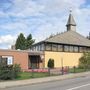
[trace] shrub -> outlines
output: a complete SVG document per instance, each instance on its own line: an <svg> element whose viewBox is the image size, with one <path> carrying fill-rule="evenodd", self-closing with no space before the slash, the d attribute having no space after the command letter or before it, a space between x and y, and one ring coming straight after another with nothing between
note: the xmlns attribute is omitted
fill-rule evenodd
<svg viewBox="0 0 90 90"><path fill-rule="evenodd" d="M0 64L0 79L3 80L7 80L14 79L19 75L20 69L21 71L20 65L17 64L13 65L8 65Z"/></svg>
<svg viewBox="0 0 90 90"><path fill-rule="evenodd" d="M48 68L54 68L54 59L49 59L48 64Z"/></svg>
<svg viewBox="0 0 90 90"><path fill-rule="evenodd" d="M18 77L21 70L21 68L19 64L15 64L14 66L13 64L13 69L15 76L15 78Z"/></svg>
<svg viewBox="0 0 90 90"><path fill-rule="evenodd" d="M83 55L79 60L79 68L90 69L90 53L83 53Z"/></svg>

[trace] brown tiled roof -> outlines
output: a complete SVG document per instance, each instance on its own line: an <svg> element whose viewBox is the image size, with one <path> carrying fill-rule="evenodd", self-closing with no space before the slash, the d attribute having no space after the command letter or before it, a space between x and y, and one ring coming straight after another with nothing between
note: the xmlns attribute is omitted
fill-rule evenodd
<svg viewBox="0 0 90 90"><path fill-rule="evenodd" d="M66 44L78 45L83 46L89 46L90 48L90 40L89 40L83 36L78 33L74 31L67 31L61 34L56 35L51 38L46 39L45 42L59 43Z"/></svg>

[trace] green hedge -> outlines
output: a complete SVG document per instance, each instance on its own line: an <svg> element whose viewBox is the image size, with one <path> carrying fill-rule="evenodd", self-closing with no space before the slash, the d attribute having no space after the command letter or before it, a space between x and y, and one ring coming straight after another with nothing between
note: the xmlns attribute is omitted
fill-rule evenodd
<svg viewBox="0 0 90 90"><path fill-rule="evenodd" d="M0 80L10 80L14 79L18 76L20 71L21 71L20 65L17 64L13 65L6 65L0 64Z"/></svg>

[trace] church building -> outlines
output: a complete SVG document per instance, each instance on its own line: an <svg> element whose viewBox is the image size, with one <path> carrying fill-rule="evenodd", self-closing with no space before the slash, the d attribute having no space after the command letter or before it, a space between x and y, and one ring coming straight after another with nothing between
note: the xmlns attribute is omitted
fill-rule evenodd
<svg viewBox="0 0 90 90"><path fill-rule="evenodd" d="M90 40L86 38L78 33L77 34L76 28L76 24L73 17L71 13L69 15L68 21L66 25L67 29L64 33L58 34L52 37L48 38L43 41L37 43L31 46L30 50L6 50L0 49L0 63L3 63L9 65L16 64L20 64L22 70L28 70L32 68L38 69L43 68L47 68L47 66L49 59L54 59L54 67L57 68L69 66L69 67L78 66L79 62L79 58L83 55L83 52L90 52Z"/></svg>
<svg viewBox="0 0 90 90"><path fill-rule="evenodd" d="M48 61L50 58L54 59L55 68L56 67L61 67L63 63L63 66L70 66L70 67L74 66L78 66L79 60L79 59L83 54L83 52L90 52L90 40L89 40L83 36L78 33L77 34L76 28L76 24L74 19L71 13L69 15L68 21L66 25L67 29L66 32L59 34L58 34L43 41L37 43L33 45L32 44L31 51L39 51L43 52L43 64L42 68L45 67L46 69ZM34 63L32 61L31 66L33 66L33 64L35 65L35 63ZM38 63L40 63L39 61Z"/></svg>

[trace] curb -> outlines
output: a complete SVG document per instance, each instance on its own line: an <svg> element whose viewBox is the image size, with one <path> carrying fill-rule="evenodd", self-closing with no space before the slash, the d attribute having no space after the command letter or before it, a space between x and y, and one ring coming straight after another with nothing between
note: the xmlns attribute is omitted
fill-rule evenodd
<svg viewBox="0 0 90 90"><path fill-rule="evenodd" d="M46 77L42 78L30 79L26 80L12 81L0 82L0 88L4 88L11 87L19 86L28 85L41 83L53 81L62 80L75 78L85 76L89 74L90 74L90 72L84 72L82 73L70 74L59 76Z"/></svg>

